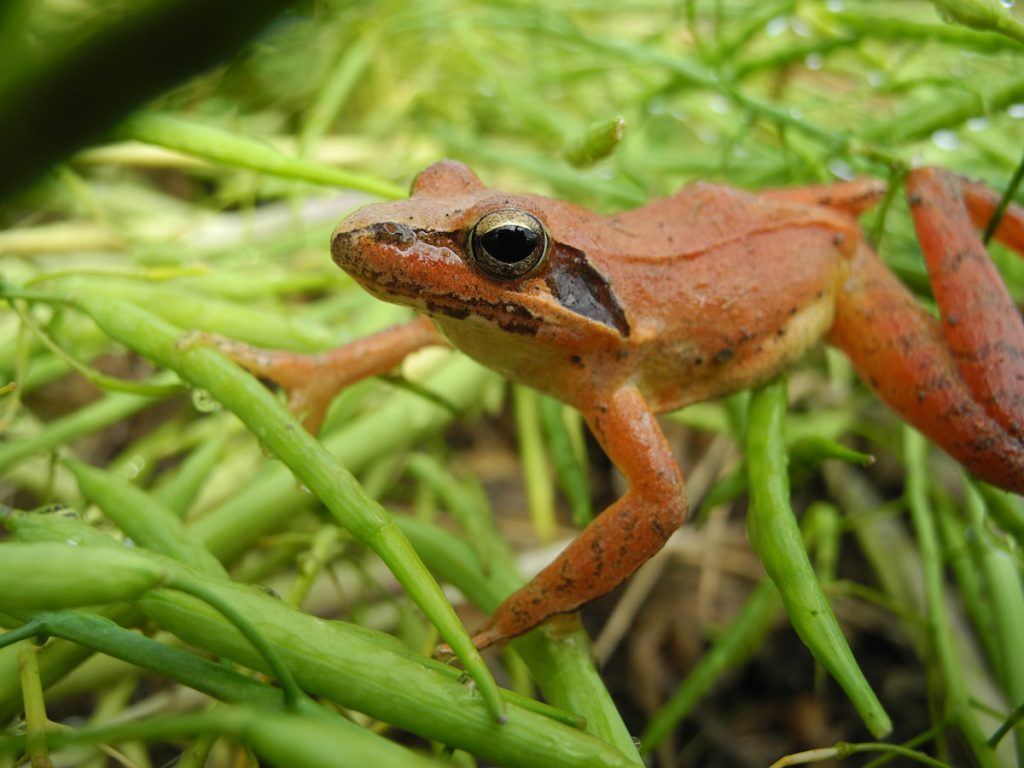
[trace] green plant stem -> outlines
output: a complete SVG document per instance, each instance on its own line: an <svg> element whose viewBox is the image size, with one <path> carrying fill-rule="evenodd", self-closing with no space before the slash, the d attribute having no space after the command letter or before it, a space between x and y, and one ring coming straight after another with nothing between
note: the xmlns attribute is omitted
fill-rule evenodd
<svg viewBox="0 0 1024 768"><path fill-rule="evenodd" d="M408 458L407 470L440 499L467 539L474 548L479 562L490 564L497 558L509 557L506 548L497 545L500 541L494 528L493 515L486 497L480 488L469 481L461 482L454 476L435 457L418 452ZM514 559L508 558L507 562L510 566Z"/></svg>
<svg viewBox="0 0 1024 768"><path fill-rule="evenodd" d="M963 734L975 758L983 768L996 768L999 763L994 751L987 744L979 726L973 715L957 656L954 650L945 602L942 566L943 559L927 498L926 442L922 436L906 425L903 429L904 441L904 458L907 469L906 501L921 553L924 578L928 633L941 670L942 691L941 696L943 711Z"/></svg>
<svg viewBox="0 0 1024 768"><path fill-rule="evenodd" d="M66 460L65 464L75 476L84 495L96 503L108 518L138 545L167 556L208 575L226 576L226 570L185 527L175 512L162 504L152 495L105 471L76 461Z"/></svg>
<svg viewBox="0 0 1024 768"><path fill-rule="evenodd" d="M289 668L282 659L274 645L270 643L262 633L256 630L246 615L238 609L233 601L224 598L219 591L210 587L202 581L176 572L167 582L168 588L175 589L198 598L216 610L238 630L260 655L277 679L283 691L285 705L288 710L296 711L304 696Z"/></svg>
<svg viewBox="0 0 1024 768"><path fill-rule="evenodd" d="M970 118L1004 109L1024 99L1024 76L1016 75L1005 80L988 83L975 83L968 92L946 92L941 99L936 99L925 105L917 104L905 108L893 116L865 125L858 134L859 139L868 142L904 143L929 136L937 130L954 128L961 125Z"/></svg>
<svg viewBox="0 0 1024 768"><path fill-rule="evenodd" d="M983 572L991 608L991 627L994 631L996 646L999 650L998 662L994 665L999 672L1003 689L1013 707L1024 703L1024 655L1021 651L1024 638L1024 588L1022 588L1020 568L1009 553L995 545L986 528L986 508L982 496L971 482L966 485L966 506L973 534L969 539L977 563ZM1017 730L1015 734L1019 764L1024 762L1024 732Z"/></svg>
<svg viewBox="0 0 1024 768"><path fill-rule="evenodd" d="M335 63L333 73L310 107L306 112L300 134L300 143L304 156L308 156L315 146L326 133L331 124L343 107L350 94L372 58L374 50L379 43L375 35L365 34L356 39L355 44L343 49Z"/></svg>
<svg viewBox="0 0 1024 768"><path fill-rule="evenodd" d="M399 199L407 196L407 190L391 183L286 155L265 143L217 127L170 115L140 111L122 123L117 132L118 138L131 139L161 146L224 165L260 171L278 178L284 178L363 191L386 198Z"/></svg>
<svg viewBox="0 0 1024 768"><path fill-rule="evenodd" d="M843 27L857 33L859 37L895 41L905 45L908 41L940 41L960 48L989 53L999 50L1022 51L1024 47L1019 43L998 33L980 31L939 23L923 23L895 17L888 17L875 13L862 13L854 11L830 11L821 13L822 20L829 23L837 22Z"/></svg>
<svg viewBox="0 0 1024 768"><path fill-rule="evenodd" d="M540 395L536 391L522 385L513 384L513 395L517 431L524 482L526 489L529 513L539 540L545 543L553 540L556 528L552 479L548 467L547 458L542 437L539 399Z"/></svg>
<svg viewBox="0 0 1024 768"><path fill-rule="evenodd" d="M21 673L20 678L24 702L26 741L26 750L33 766L46 766L50 764L45 734L47 723L46 711L38 662L39 646L27 640L19 644L19 665Z"/></svg>
<svg viewBox="0 0 1024 768"><path fill-rule="evenodd" d="M47 740L52 749L77 748L98 744L123 742L133 740L172 741L206 735L233 735L275 765L287 765L291 768L362 768L369 765L384 765L396 768L440 768L444 764L405 749L343 719L317 715L301 716L247 706L214 708L201 713L150 718L144 721L103 725L47 734ZM20 737L0 736L0 753L19 749L23 741Z"/></svg>
<svg viewBox="0 0 1024 768"><path fill-rule="evenodd" d="M1004 674L1002 656L992 614L993 606L985 592L984 567L979 567L978 552L973 552L967 538L969 532L973 535L976 530L973 524L967 527L957 513L952 500L939 497L935 502L937 530L950 568L961 592L965 609L968 613L986 657L1000 679Z"/></svg>
<svg viewBox="0 0 1024 768"><path fill-rule="evenodd" d="M1005 214L1007 208L1014 199L1021 184L1024 179L1024 156L1023 154L1003 194L1000 199L997 207L986 226L981 239L987 246L997 229Z"/></svg>
<svg viewBox="0 0 1024 768"><path fill-rule="evenodd" d="M747 519L748 536L755 551L779 591L791 623L803 642L843 688L871 733L881 737L891 730L891 721L864 677L843 635L830 605L822 592L803 544L802 537L789 503L789 488L783 426L786 408L786 385L782 379L757 390L750 402L745 445L751 497Z"/></svg>
<svg viewBox="0 0 1024 768"><path fill-rule="evenodd" d="M749 597L741 610L715 642L711 649L701 657L669 700L653 717L640 738L640 749L643 754L649 754L663 742L719 679L726 670L738 666L755 652L767 634L779 613L780 604L778 592L770 580L763 580Z"/></svg>
<svg viewBox="0 0 1024 768"><path fill-rule="evenodd" d="M916 750L899 745L875 742L852 743L840 742L833 747L807 751L790 755L773 763L772 768L818 762L827 759L841 759L854 755L875 752L879 752L890 757L902 757L932 768L949 768L948 764Z"/></svg>
<svg viewBox="0 0 1024 768"><path fill-rule="evenodd" d="M567 416L576 419L574 426L578 426L579 414L551 397L541 395L540 400L540 415L547 446L560 487L569 504L573 523L578 528L584 528L593 518L587 470L583 458L582 451L578 451L566 421Z"/></svg>
<svg viewBox="0 0 1024 768"><path fill-rule="evenodd" d="M232 670L223 665L170 646L134 631L123 628L109 618L95 614L70 611L36 613L25 624L5 634L33 637L59 637L161 675L225 702L242 702L266 708L283 708L284 704L282 690Z"/></svg>
<svg viewBox="0 0 1024 768"><path fill-rule="evenodd" d="M198 444L185 458L170 481L159 488L154 494L156 499L179 517L183 517L198 493L202 485L212 472L223 455L232 436L230 429L215 433Z"/></svg>
<svg viewBox="0 0 1024 768"><path fill-rule="evenodd" d="M1024 701L1015 708L993 733L988 740L988 744L994 748L998 747L1000 742L1004 736L1018 726L1024 719Z"/></svg>

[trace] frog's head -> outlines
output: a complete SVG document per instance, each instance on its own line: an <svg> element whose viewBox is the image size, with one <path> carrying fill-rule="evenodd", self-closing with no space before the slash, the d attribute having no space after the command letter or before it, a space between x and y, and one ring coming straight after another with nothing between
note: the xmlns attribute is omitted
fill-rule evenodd
<svg viewBox="0 0 1024 768"><path fill-rule="evenodd" d="M600 334L630 335L628 322L606 278L586 258L593 232L600 229L601 216L567 203L533 195L511 195L489 189L465 166L452 160L433 164L416 177L410 199L366 206L343 220L333 232L332 252L335 262L376 296L429 313L445 325L470 317L495 324L504 331L535 336L544 324L577 329L582 321Z"/></svg>

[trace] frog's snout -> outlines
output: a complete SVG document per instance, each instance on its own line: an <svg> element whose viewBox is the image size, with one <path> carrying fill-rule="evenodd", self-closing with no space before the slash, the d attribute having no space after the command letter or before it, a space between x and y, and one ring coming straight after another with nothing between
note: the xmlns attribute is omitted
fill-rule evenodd
<svg viewBox="0 0 1024 768"><path fill-rule="evenodd" d="M393 248L405 252L417 242L416 232L407 225L386 221L353 228L345 226L345 221L333 233L331 245L332 256L337 265L349 273L362 271L382 246Z"/></svg>

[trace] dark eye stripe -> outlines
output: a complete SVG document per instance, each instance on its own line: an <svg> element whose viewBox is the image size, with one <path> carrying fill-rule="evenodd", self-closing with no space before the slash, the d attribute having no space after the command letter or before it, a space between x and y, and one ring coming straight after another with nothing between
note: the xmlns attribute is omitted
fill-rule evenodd
<svg viewBox="0 0 1024 768"><path fill-rule="evenodd" d="M604 324L618 331L622 337L630 336L630 327L622 307L605 277L592 267L582 253L567 246L557 245L551 268L545 280L553 295L562 306L579 315Z"/></svg>

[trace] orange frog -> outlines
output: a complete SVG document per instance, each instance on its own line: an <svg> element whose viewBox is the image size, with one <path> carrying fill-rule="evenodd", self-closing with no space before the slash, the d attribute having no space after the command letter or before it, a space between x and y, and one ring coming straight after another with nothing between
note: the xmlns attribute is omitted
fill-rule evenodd
<svg viewBox="0 0 1024 768"><path fill-rule="evenodd" d="M307 425L316 429L331 395L348 381L389 370L406 354L425 345L448 343L504 375L559 398L580 410L600 444L628 481L628 491L593 521L552 564L504 602L473 639L479 648L519 635L614 588L662 547L686 516L685 483L654 415L770 380L822 338L842 349L880 398L980 478L1006 489L1024 492L1024 324L973 227L984 227L997 208L998 196L985 187L934 168L909 173L908 198L940 311L939 322L926 313L866 243L855 217L881 199L885 186L872 180L752 193L701 182L635 210L607 217L556 199L491 191L463 164L444 160L419 174L409 200L369 205L347 217L332 234L333 259L375 296L414 308L427 316L321 356L232 354L291 391L293 407L307 413ZM1024 254L1024 209L1010 206L994 235L1011 248Z"/></svg>

